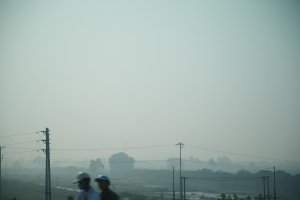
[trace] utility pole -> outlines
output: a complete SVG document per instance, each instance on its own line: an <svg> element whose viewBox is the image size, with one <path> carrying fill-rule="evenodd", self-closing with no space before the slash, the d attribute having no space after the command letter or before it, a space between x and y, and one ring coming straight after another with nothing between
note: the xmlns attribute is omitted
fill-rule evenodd
<svg viewBox="0 0 300 200"><path fill-rule="evenodd" d="M5 171L6 179L8 177L7 170L7 156L6 159Z"/></svg>
<svg viewBox="0 0 300 200"><path fill-rule="evenodd" d="M180 199L182 199L182 186L181 171L181 149L183 148L184 144L181 142L180 142L175 145L179 145L180 149L180 169L179 173L180 181Z"/></svg>
<svg viewBox="0 0 300 200"><path fill-rule="evenodd" d="M266 177L261 177L263 180L263 184L264 196L263 195L264 200L265 200L265 181Z"/></svg>
<svg viewBox="0 0 300 200"><path fill-rule="evenodd" d="M0 200L2 200L2 186L1 181L2 183L1 174L1 165L3 157L2 153L1 152L1 151L3 147L0 146Z"/></svg>
<svg viewBox="0 0 300 200"><path fill-rule="evenodd" d="M46 138L45 140L41 140L46 144L46 149L42 149L46 155L46 161L45 178L45 200L51 200L51 180L50 163L50 146L49 131L51 131L47 128L46 127L46 131L40 131L43 132L45 134Z"/></svg>
<svg viewBox="0 0 300 200"><path fill-rule="evenodd" d="M57 187L57 179L61 177L55 177L56 181L56 189Z"/></svg>
<svg viewBox="0 0 300 200"><path fill-rule="evenodd" d="M163 200L164 198L164 193L163 192L169 189L165 189L161 188L163 189L155 189L161 191L161 199Z"/></svg>
<svg viewBox="0 0 300 200"><path fill-rule="evenodd" d="M276 185L275 176L276 178L275 171L275 165L274 167L274 200L276 200Z"/></svg>
<svg viewBox="0 0 300 200"><path fill-rule="evenodd" d="M113 182L112 186L113 184L113 192L114 190L114 186L118 184L114 184Z"/></svg>
<svg viewBox="0 0 300 200"><path fill-rule="evenodd" d="M36 176L38 177L37 181L38 180L37 184L39 185L39 179L40 175Z"/></svg>
<svg viewBox="0 0 300 200"><path fill-rule="evenodd" d="M186 199L186 194L185 185L185 181L186 177L182 177L183 181L183 186L184 184L183 188L184 186L184 193L183 191L184 195L184 200Z"/></svg>
<svg viewBox="0 0 300 200"><path fill-rule="evenodd" d="M268 196L268 200L270 200L269 187L269 176L267 176L267 182Z"/></svg>
<svg viewBox="0 0 300 200"><path fill-rule="evenodd" d="M173 171L173 191L172 189L173 193L173 200L175 200L175 195L174 182L174 166L172 167Z"/></svg>

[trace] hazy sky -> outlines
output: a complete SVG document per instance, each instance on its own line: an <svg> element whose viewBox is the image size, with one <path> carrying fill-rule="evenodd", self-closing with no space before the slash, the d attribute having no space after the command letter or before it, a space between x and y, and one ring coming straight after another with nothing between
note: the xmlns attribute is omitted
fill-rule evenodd
<svg viewBox="0 0 300 200"><path fill-rule="evenodd" d="M63 1L1 1L0 6L0 136L19 134L43 130L48 126L51 131L51 159L71 158L79 160L106 157L123 150L87 151L59 151L54 149L120 148L138 146L171 145L181 141L185 144L238 153L300 161L300 38L300 1L273 1ZM128 154L137 159L162 159L178 156L179 148L175 145L170 147L128 150ZM186 147L183 148L183 157L193 156L203 159L225 155L233 159L251 159ZM36 133L23 136L0 138L0 145L37 140L41 138ZM7 146L4 152L20 152L22 147L36 149L35 143ZM29 157L29 153L6 154L10 158Z"/></svg>

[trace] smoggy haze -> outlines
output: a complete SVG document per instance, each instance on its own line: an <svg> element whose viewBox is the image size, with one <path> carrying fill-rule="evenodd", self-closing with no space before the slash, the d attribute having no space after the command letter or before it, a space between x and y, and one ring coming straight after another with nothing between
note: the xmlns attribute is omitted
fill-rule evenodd
<svg viewBox="0 0 300 200"><path fill-rule="evenodd" d="M51 149L121 148L139 146L170 145L180 141L186 144L231 152L289 160L300 161L299 153L300 131L300 39L300 5L298 1L153 1L149 2L121 1L62 2L0 1L0 89L1 93L0 106L0 136L18 134L43 130L48 126L51 131ZM162 159L178 156L179 147L169 147L142 149L128 149L126 153L137 159ZM123 150L116 149L99 151L51 151L52 159L70 158L75 159L107 158L112 154ZM249 158L184 147L183 157L193 156L202 159L214 158L225 155L233 159L254 160ZM41 139L36 133L23 136L0 138L0 145ZM10 159L27 158L30 153L5 155ZM38 148L36 143L18 145L25 148ZM7 147L4 152L18 152L21 150Z"/></svg>

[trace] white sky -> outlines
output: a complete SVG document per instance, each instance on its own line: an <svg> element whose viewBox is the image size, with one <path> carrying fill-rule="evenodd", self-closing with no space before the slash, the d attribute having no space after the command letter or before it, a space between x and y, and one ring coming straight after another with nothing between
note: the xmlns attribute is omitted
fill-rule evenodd
<svg viewBox="0 0 300 200"><path fill-rule="evenodd" d="M51 131L51 149L74 148L123 148L126 140L126 147L139 146L169 145L181 141L186 144L231 152L299 161L300 123L300 39L300 3L295 1L106 1L63 1L0 1L0 136L18 134L43 130L48 126ZM137 159L162 159L178 156L179 147L171 147L131 150L127 150L128 154ZM52 159L70 158L78 160L109 156L122 150L99 151L52 151ZM193 156L203 159L225 155L233 159L250 159L185 147L183 151L183 157ZM0 145L40 139L35 133L24 136L0 138ZM10 158L29 157L28 153L6 155ZM10 146L17 147L36 148L35 143ZM6 147L5 152L18 152L23 150Z"/></svg>

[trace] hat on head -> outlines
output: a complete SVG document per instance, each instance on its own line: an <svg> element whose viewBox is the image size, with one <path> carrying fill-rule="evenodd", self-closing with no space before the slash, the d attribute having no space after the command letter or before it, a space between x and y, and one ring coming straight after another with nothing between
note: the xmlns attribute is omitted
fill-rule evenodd
<svg viewBox="0 0 300 200"><path fill-rule="evenodd" d="M104 175L100 175L94 180L97 182L101 181L99 180L108 181L109 185L110 183L110 178L109 180L108 176Z"/></svg>
<svg viewBox="0 0 300 200"><path fill-rule="evenodd" d="M88 173L83 172L79 172L76 178L73 182L74 184L79 182L80 181L86 178L90 179L90 177Z"/></svg>

